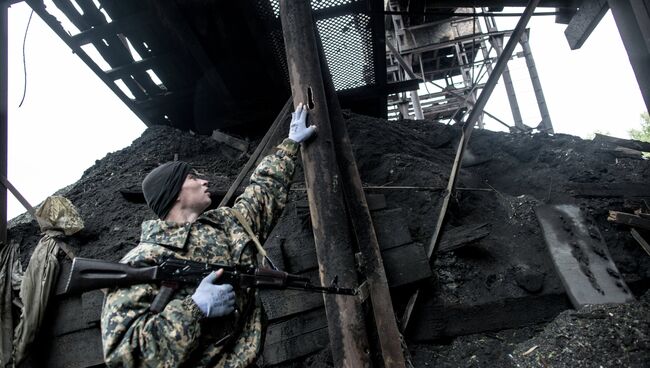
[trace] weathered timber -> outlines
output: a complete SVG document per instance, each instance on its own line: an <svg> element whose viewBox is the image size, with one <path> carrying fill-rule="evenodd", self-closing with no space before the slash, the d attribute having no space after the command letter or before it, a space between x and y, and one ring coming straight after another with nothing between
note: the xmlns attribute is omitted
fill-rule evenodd
<svg viewBox="0 0 650 368"><path fill-rule="evenodd" d="M300 235L298 236L286 239L284 243L281 244L282 249L282 253L284 257L286 266L286 272L299 273L318 267L318 263L313 236L309 235Z"/></svg>
<svg viewBox="0 0 650 368"><path fill-rule="evenodd" d="M88 367L103 365L104 360L103 355L100 329L97 327L73 332L59 337L47 344L48 349L44 366L55 368Z"/></svg>
<svg viewBox="0 0 650 368"><path fill-rule="evenodd" d="M264 365L271 365L283 362L287 360L301 357L322 349L326 347L328 343L327 322L324 309L320 308L314 310L281 322L271 323L267 329L264 348L262 353Z"/></svg>
<svg viewBox="0 0 650 368"><path fill-rule="evenodd" d="M424 247L418 243L411 243L402 246L382 251L381 255L382 257L388 284L392 288L399 287L431 277L432 273ZM379 330L382 334L384 330Z"/></svg>
<svg viewBox="0 0 650 368"><path fill-rule="evenodd" d="M620 158L626 158L642 160L643 158L643 152L625 147L619 147L607 148L600 148L596 150L597 152L610 154L615 157Z"/></svg>
<svg viewBox="0 0 650 368"><path fill-rule="evenodd" d="M83 320L87 327L94 326L99 326L101 315L102 305L103 307L104 294L102 290L94 290L81 294L81 303Z"/></svg>
<svg viewBox="0 0 650 368"><path fill-rule="evenodd" d="M246 152L249 146L249 142L234 137L219 131L220 130L214 130L212 133L211 138L230 147L235 149L241 152Z"/></svg>
<svg viewBox="0 0 650 368"><path fill-rule="evenodd" d="M35 219L35 209L31 205L22 195L7 179L4 175L0 174L0 182L4 188L9 190L13 195L23 206Z"/></svg>
<svg viewBox="0 0 650 368"><path fill-rule="evenodd" d="M52 306L48 311L48 316L51 316L51 326L45 326L49 329L43 332L49 335L56 337L87 328L86 322L83 317L83 308L81 296L77 295L71 295L69 296L64 296L53 301Z"/></svg>
<svg viewBox="0 0 650 368"><path fill-rule="evenodd" d="M388 249L412 242L411 234L410 234L406 220L406 215L402 208L396 208L373 213L372 219L375 226L376 236L378 240L379 246L382 251Z"/></svg>
<svg viewBox="0 0 650 368"><path fill-rule="evenodd" d="M217 207L228 206L231 202L235 193L245 179L249 176L252 169L257 166L263 157L263 153L267 152L269 148L279 143L280 143L280 134L282 133L286 134L289 128L283 130L282 128L286 126L287 117L291 109L291 97L285 104L269 129L251 156L246 164L242 169L237 177Z"/></svg>
<svg viewBox="0 0 650 368"><path fill-rule="evenodd" d="M275 320L279 318L292 315L323 306L323 298L322 294L303 291L299 290L262 290L262 297L263 305L269 321ZM313 280L317 279L317 272L315 270L301 275L309 278ZM340 283L341 286L347 285Z"/></svg>
<svg viewBox="0 0 650 368"><path fill-rule="evenodd" d="M583 0L577 13L573 16L564 32L569 45L572 50L579 49L584 43L598 24L609 8L607 0Z"/></svg>
<svg viewBox="0 0 650 368"><path fill-rule="evenodd" d="M452 251L470 243L483 238L490 234L489 226L488 228L489 223L481 223L481 224L462 226L445 231L441 236L438 252L442 253Z"/></svg>
<svg viewBox="0 0 650 368"><path fill-rule="evenodd" d="M599 143L611 144L611 145L624 147L639 151L650 152L650 143L637 140L629 139L631 140L618 138L596 133L594 138L592 142Z"/></svg>
<svg viewBox="0 0 650 368"><path fill-rule="evenodd" d="M549 321L563 311L571 308L571 304L564 293L553 293L536 296L503 299L481 304L449 304L433 298L423 300L415 309L412 317L418 322L410 325L406 334L408 338L417 341L424 341L448 337L474 334L489 331L495 331L510 328L518 328Z"/></svg>
<svg viewBox="0 0 650 368"><path fill-rule="evenodd" d="M460 141L458 145L455 158L450 175L447 188L436 223L432 237L427 248L427 253L433 262L439 241L440 232L444 223L447 210L452 194L454 190L465 150L477 121L499 80L518 42L522 37L526 30L526 26L532 15L540 0L529 0L525 9L502 52L479 97L473 107L463 127ZM417 290L411 297L405 309L402 319L401 329L404 331L408 324L412 310L418 298L419 290Z"/></svg>
<svg viewBox="0 0 650 368"><path fill-rule="evenodd" d="M578 206L565 204L538 206L535 211L553 264L572 303L577 310L587 305L632 302L634 298L613 261L606 244L600 232L592 218L585 217Z"/></svg>
<svg viewBox="0 0 650 368"><path fill-rule="evenodd" d="M631 229L631 234L633 237L645 251L649 256L650 254L650 245L641 235L635 228Z"/></svg>
<svg viewBox="0 0 650 368"><path fill-rule="evenodd" d="M605 184L597 183L568 183L567 188L575 197L605 197L621 197L625 198L644 197L650 198L650 187L645 183L609 183Z"/></svg>
<svg viewBox="0 0 650 368"><path fill-rule="evenodd" d="M281 0L279 6L294 106L304 102L310 109L309 124L316 124L318 131L318 136L310 142L303 144L302 158L313 229L319 264L321 284L326 285L337 277L341 285L352 287L357 284L356 270L340 183L340 177L332 144L333 140L317 47L315 39L315 30L311 15L310 3L305 0ZM328 331L332 356L336 366L366 367L370 365L368 340L365 328L365 320L359 299L338 295L325 295L324 299L328 322Z"/></svg>
<svg viewBox="0 0 650 368"><path fill-rule="evenodd" d="M616 223L630 226L647 230L650 230L650 219L647 219L640 216L616 211L609 211L608 221Z"/></svg>

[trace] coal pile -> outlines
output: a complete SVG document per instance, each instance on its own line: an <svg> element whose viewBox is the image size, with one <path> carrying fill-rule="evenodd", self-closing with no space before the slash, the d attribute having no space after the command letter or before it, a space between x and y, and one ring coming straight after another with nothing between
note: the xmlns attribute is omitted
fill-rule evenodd
<svg viewBox="0 0 650 368"><path fill-rule="evenodd" d="M574 203L595 221L623 278L638 297L650 287L650 258L630 235L629 228L607 222L608 210L629 212L644 205L642 196L584 194L584 186L647 185L650 181L650 161L629 157L617 157L597 143L566 135L518 135L476 130L468 146L472 154L466 160L448 212L443 235L477 226L487 232L453 250L439 254L433 269L434 277L425 283L422 301L414 312L412 325L423 325L427 332L411 326L406 335L416 366L556 366L589 366L578 359L575 364L562 365L548 356L558 356L561 344L543 344L555 330L570 328L586 312L564 311L570 308L561 283L552 267L534 210L539 205L549 203ZM116 261L138 243L141 222L154 216L145 204L129 201L120 191L137 189L145 175L159 164L177 158L188 162L210 181L212 190L227 190L254 149L257 141L253 138L248 153L241 155L208 137L196 135L166 127L154 127L148 129L127 148L107 155L84 173L82 179L60 192L75 204L87 227L68 241L75 255ZM401 208L412 239L426 247L433 231L453 161L460 131L457 127L426 121L388 121L346 113L351 139L366 193L384 195L387 208ZM647 323L648 301L632 305L647 316L638 315L639 322L629 322L607 336L575 329L570 334L586 337L580 343L626 365L635 366L635 362L649 361ZM25 265L40 237L36 221L14 221L9 230L9 239L20 244L20 259ZM621 345L609 345L600 342L643 328L647 330L628 345L637 352L631 360L623 360L629 349ZM302 171L297 169L289 204L306 200ZM393 291L394 303L399 316L409 294L409 287ZM497 315L491 320L484 315L521 301L528 303L505 316ZM327 362L313 356L289 363L284 366L321 366ZM618 306L603 312L626 318L626 306ZM290 231L291 227L278 223L278 231ZM522 354L535 345L537 353ZM543 324L559 315L553 323ZM432 315L445 316L436 321ZM580 352L589 357L589 349ZM502 323L507 316L510 325Z"/></svg>

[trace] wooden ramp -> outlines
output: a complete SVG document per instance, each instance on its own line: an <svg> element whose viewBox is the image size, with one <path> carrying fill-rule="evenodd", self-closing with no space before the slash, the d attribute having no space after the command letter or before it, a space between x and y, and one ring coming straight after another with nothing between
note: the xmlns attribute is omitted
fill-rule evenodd
<svg viewBox="0 0 650 368"><path fill-rule="evenodd" d="M541 206L536 209L537 218L543 230L543 234L554 265L570 299L576 309L592 304L623 303L633 301L634 298L612 260L604 240L592 219L584 217L579 207L572 205L549 205Z"/></svg>

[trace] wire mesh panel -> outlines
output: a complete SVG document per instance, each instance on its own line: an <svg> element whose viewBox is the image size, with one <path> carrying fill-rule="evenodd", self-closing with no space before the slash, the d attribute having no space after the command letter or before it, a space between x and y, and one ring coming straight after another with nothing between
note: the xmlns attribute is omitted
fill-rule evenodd
<svg viewBox="0 0 650 368"><path fill-rule="evenodd" d="M367 85L375 83L375 74L373 62L372 33L370 26L370 17L365 14L355 14L326 19L317 21L317 25L321 38L326 58L331 72L334 85L337 90L343 90Z"/></svg>
<svg viewBox="0 0 650 368"><path fill-rule="evenodd" d="M316 25L321 38L325 54L336 90L342 90L369 85L375 83L371 21L371 17L367 14L355 12L351 9L349 14L327 18L327 9L360 3L363 0L311 0L312 11L319 11ZM288 84L288 75L284 45L279 19L279 0L257 0L257 6L258 17L268 25L271 30L266 37L273 50L279 65L282 69Z"/></svg>

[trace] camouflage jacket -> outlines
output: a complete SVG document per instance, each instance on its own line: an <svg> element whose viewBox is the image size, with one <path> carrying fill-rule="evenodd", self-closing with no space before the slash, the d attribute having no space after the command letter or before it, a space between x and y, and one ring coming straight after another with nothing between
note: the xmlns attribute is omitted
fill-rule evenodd
<svg viewBox="0 0 650 368"><path fill-rule="evenodd" d="M102 311L101 324L104 358L108 367L244 367L253 363L260 350L262 341L261 306L257 292L236 291L238 311L228 316L206 319L191 298L196 287L183 287L176 291L173 298L160 313L156 314L148 309L160 288L155 284L143 284L109 291ZM159 220L143 221L140 243L123 258L122 262L138 266L155 264L168 255L201 262L228 264L240 263L245 264L255 263L255 247L247 233L234 216L231 208L223 207L205 212L193 223L180 224ZM264 158L251 177L250 184L232 207L240 212L260 239L267 238L286 201L288 189L295 167L295 156L300 145L286 138L275 153Z"/></svg>

